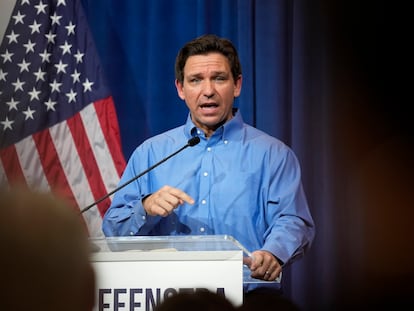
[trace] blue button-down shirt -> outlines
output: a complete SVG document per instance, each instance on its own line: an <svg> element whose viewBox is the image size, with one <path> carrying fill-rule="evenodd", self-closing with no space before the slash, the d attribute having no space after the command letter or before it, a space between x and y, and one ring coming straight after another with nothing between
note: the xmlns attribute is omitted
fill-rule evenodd
<svg viewBox="0 0 414 311"><path fill-rule="evenodd" d="M275 138L255 128L244 123L239 110L233 118L215 132L210 138L206 139L202 131L196 128L189 115L186 124L148 139L135 150L129 160L120 182L124 183L166 157L183 147L192 136L199 135L201 142L195 146L186 148L138 179L120 190L115 194L111 205L103 219L103 232L107 236L149 235L231 235L250 251L261 249L270 251L285 263L302 256L314 238L314 223L310 213L301 182L301 172L297 158L289 147ZM142 199L165 185L176 187L188 193L195 201L194 205L185 203L167 217L153 216L147 215L142 204Z"/></svg>

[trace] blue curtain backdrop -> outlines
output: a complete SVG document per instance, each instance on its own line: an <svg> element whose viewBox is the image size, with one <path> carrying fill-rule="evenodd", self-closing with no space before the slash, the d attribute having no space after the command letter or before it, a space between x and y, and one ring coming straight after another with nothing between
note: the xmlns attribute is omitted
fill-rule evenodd
<svg viewBox="0 0 414 311"><path fill-rule="evenodd" d="M411 228L409 224L389 212L390 204L398 214L412 215L412 199L408 203L401 184L408 184L405 174L394 179L383 178L389 162L407 163L406 152L401 157L383 155L381 146L391 141L395 143L394 137L406 137L407 129L400 125L407 124L404 110L396 109L398 113L383 104L385 95L382 51L384 24L384 5L383 1L318 0L83 0L88 19L115 102L119 120L125 157L129 157L135 147L149 137L182 124L187 116L187 108L177 95L174 84L174 61L179 48L186 42L201 34L212 33L231 39L239 50L243 72L243 89L236 103L241 110L245 121L281 139L294 149L302 165L303 179L309 202L317 227L317 233L312 250L305 257L284 271L284 286L286 295L292 298L304 310L326 310L346 306L382 294L380 284L387 284L397 289L401 283L400 275L413 276L413 256L393 242L408 239L413 244L414 235L400 228ZM399 139L392 150L411 150L411 140ZM390 222L401 229L397 230L380 230ZM396 172L413 172L403 168L394 168ZM391 203L394 197L399 197L398 205ZM372 190L373 184L380 188ZM370 161L379 158L385 161ZM392 262L392 270L387 262Z"/></svg>
<svg viewBox="0 0 414 311"><path fill-rule="evenodd" d="M148 137L183 123L187 115L187 108L177 95L174 84L174 67L175 57L180 47L186 42L204 33L214 33L231 39L239 50L243 68L244 81L242 95L237 101L246 121L281 138L290 142L291 130L292 86L292 51L293 47L292 32L294 15L292 1L281 1L221 0L198 1L194 0L156 0L152 1L134 0L113 1L105 0L84 0L87 13L115 99L120 120L124 150L127 158L138 144Z"/></svg>

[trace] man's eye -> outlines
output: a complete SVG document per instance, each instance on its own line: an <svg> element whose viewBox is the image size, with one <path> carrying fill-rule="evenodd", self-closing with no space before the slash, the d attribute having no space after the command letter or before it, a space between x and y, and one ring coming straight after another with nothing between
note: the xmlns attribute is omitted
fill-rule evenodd
<svg viewBox="0 0 414 311"><path fill-rule="evenodd" d="M190 83L197 83L201 80L197 78L192 78L191 80L190 78Z"/></svg>
<svg viewBox="0 0 414 311"><path fill-rule="evenodd" d="M214 79L217 81L225 81L226 80L225 77L221 76L218 76Z"/></svg>

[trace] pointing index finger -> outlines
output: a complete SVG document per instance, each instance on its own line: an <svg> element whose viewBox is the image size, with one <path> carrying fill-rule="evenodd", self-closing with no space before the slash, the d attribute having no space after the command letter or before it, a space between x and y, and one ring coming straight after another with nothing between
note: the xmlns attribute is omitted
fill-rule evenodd
<svg viewBox="0 0 414 311"><path fill-rule="evenodd" d="M175 188L173 190L172 188L171 194L178 198L178 199L184 203L185 202L189 203L190 204L194 204L194 202L195 202L193 198L183 191Z"/></svg>

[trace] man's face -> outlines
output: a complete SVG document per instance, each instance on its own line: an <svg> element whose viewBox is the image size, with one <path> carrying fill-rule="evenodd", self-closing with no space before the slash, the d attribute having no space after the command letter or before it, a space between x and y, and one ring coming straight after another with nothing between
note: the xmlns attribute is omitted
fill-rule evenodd
<svg viewBox="0 0 414 311"><path fill-rule="evenodd" d="M240 95L242 80L241 75L234 81L229 63L226 57L219 53L210 53L205 55L195 55L188 58L184 68L184 76L183 85L176 80L176 86L179 97L185 101L191 113L192 119L196 126L203 130L208 138L220 125L232 118L232 111L234 99Z"/></svg>

